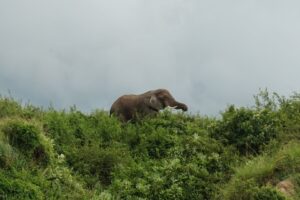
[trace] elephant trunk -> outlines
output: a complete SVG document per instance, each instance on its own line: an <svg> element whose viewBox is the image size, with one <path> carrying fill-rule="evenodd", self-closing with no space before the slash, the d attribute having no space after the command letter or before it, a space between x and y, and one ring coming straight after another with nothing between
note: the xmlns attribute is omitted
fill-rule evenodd
<svg viewBox="0 0 300 200"><path fill-rule="evenodd" d="M188 109L188 107L184 104L176 101L172 101L174 102L170 102L172 103L168 106L174 107L176 109L180 109L184 111L187 111Z"/></svg>

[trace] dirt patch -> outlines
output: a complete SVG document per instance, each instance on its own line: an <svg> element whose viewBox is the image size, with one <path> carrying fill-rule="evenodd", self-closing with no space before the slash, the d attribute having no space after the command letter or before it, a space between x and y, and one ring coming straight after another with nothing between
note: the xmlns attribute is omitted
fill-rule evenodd
<svg viewBox="0 0 300 200"><path fill-rule="evenodd" d="M292 196L295 192L294 187L295 189L295 187L292 181L288 179L284 180L280 182L276 185L276 187L279 191L288 196Z"/></svg>

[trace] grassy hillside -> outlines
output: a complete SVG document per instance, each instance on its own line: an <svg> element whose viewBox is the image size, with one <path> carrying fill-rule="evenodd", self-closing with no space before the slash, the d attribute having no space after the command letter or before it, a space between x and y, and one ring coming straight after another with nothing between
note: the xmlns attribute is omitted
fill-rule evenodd
<svg viewBox="0 0 300 200"><path fill-rule="evenodd" d="M0 97L0 199L160 199L243 199L247 200L300 199L300 97L296 93L293 97L286 98L276 95L269 95L267 91L262 91L255 99L255 105L249 108L230 106L223 112L220 118L213 118L183 114L173 114L168 111L162 112L159 116L132 123L123 124L108 115L106 111L96 110L89 114L82 113L74 107L67 110L44 109L30 105L23 105L11 98Z"/></svg>

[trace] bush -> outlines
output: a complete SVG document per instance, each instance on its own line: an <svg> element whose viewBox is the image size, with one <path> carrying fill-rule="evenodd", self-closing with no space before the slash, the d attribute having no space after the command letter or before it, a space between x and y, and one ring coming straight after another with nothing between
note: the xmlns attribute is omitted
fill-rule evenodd
<svg viewBox="0 0 300 200"><path fill-rule="evenodd" d="M139 162L129 167L120 168L115 176L109 191L121 199L131 198L136 199L140 198L145 199L210 199L211 194L215 189L216 184L219 180L216 174L210 174L202 163L205 163L205 156L197 164L191 162L185 163L179 159L171 159L159 161L146 161L143 163Z"/></svg>
<svg viewBox="0 0 300 200"><path fill-rule="evenodd" d="M20 104L12 98L10 97L1 97L0 95L0 119L6 117L10 117L20 115L22 112L22 108Z"/></svg>
<svg viewBox="0 0 300 200"><path fill-rule="evenodd" d="M115 118L109 116L107 112L97 110L92 113L89 117L87 121L89 125L90 129L92 129L91 134L89 137L94 137L101 140L102 144L104 145L108 145L108 146L116 141L120 141L122 137L122 129L120 121L119 121Z"/></svg>
<svg viewBox="0 0 300 200"><path fill-rule="evenodd" d="M115 117L110 117L107 112L99 110L87 114L80 111L74 106L67 110L56 110L52 108L45 110L29 105L22 106L11 98L0 98L0 198L15 199L147 199L248 199L254 200L263 199L285 199L275 188L276 184L287 179L293 182L296 194L290 198L299 199L300 148L299 143L300 104L299 98L286 99L278 97L277 102L266 93L262 93L260 99L256 99L256 107L250 108L241 108L229 107L222 115L221 119L189 115L181 113L173 113L169 110L160 113L156 116L137 120L133 123L120 123Z"/></svg>
<svg viewBox="0 0 300 200"><path fill-rule="evenodd" d="M255 180L250 178L250 179L245 180L241 180L236 183L234 188L231 188L231 190L227 190L223 195L225 195L221 197L219 196L215 199L234 200L238 199L241 200L287 200L287 198L273 187L269 186L259 186L255 181Z"/></svg>
<svg viewBox="0 0 300 200"><path fill-rule="evenodd" d="M103 148L100 146L92 145L90 146L85 146L79 149L78 150L69 160L69 163L74 169L76 171L83 175L86 182L89 188L92 188L100 182L104 186L106 187L111 184L112 179L113 171L121 165L125 165L131 161L130 155L125 148L117 145L110 147Z"/></svg>
<svg viewBox="0 0 300 200"><path fill-rule="evenodd" d="M126 124L124 128L124 142L130 147L130 151L135 162L128 165L123 165L119 168L115 170L111 186L104 193L105 195L109 191L115 198L126 199L210 199L217 189L217 185L228 179L226 173L230 173L231 169L230 165L237 158L230 149L225 149L221 143L210 137L201 122L202 119L192 120L181 115L177 119L176 115L165 113L162 114L153 119L151 118L143 120L135 124Z"/></svg>
<svg viewBox="0 0 300 200"><path fill-rule="evenodd" d="M51 141L47 138L45 136L37 126L33 124L20 120L10 120L2 126L2 130L5 135L8 139L8 143L13 147L19 150L19 152L29 159L34 161L39 164L46 165L50 164L53 159L54 155L53 149Z"/></svg>
<svg viewBox="0 0 300 200"><path fill-rule="evenodd" d="M263 199L264 195L266 199L273 199L271 198L274 194L274 199L282 199L282 196L275 192L274 188L277 183L285 177L300 171L300 143L292 141L284 146L272 155L267 154L259 156L247 162L243 165L235 169L235 174L229 182L225 186L222 190L223 196L218 198L227 199L251 199L252 197L255 199ZM269 184L273 184L273 187L264 187ZM252 195L257 193L258 196Z"/></svg>
<svg viewBox="0 0 300 200"><path fill-rule="evenodd" d="M0 139L0 168L7 168L11 167L13 163L16 158L16 156L11 146Z"/></svg>
<svg viewBox="0 0 300 200"><path fill-rule="evenodd" d="M282 97L281 101L281 105L279 110L280 118L283 128L281 138L282 142L288 141L292 139L296 139L300 141L300 113L300 94L296 94L291 97L292 98L286 99Z"/></svg>
<svg viewBox="0 0 300 200"><path fill-rule="evenodd" d="M11 177L4 171L0 171L0 198L3 199L17 199L15 200L22 199L44 199L43 193L41 191L39 187L31 183L26 180L25 181L18 178L12 177Z"/></svg>
<svg viewBox="0 0 300 200"><path fill-rule="evenodd" d="M127 159L130 161L130 156L126 149L118 141L121 137L121 126L120 122L113 118L110 118L106 112L100 111L96 111L87 116L74 108L73 106L68 114L66 111L59 112L52 110L45 115L44 131L56 142L56 150L66 156L66 160L69 166L76 172L81 174L86 183L89 188L93 188L97 185L108 186L111 182L113 170Z"/></svg>
<svg viewBox="0 0 300 200"><path fill-rule="evenodd" d="M240 153L244 155L260 153L265 145L274 138L278 135L279 131L280 123L276 115L273 111L267 109L259 110L255 110L244 108L237 109L233 106L230 106L222 115L222 120L218 120L215 124L212 125L210 131L212 136L227 145L232 145L236 147Z"/></svg>
<svg viewBox="0 0 300 200"><path fill-rule="evenodd" d="M172 138L173 137L164 130L165 129L158 128L155 132L151 133L150 132L146 138L145 137L143 144L142 144L147 150L147 154L150 158L157 159L166 157L170 148L172 148L175 144L174 137Z"/></svg>
<svg viewBox="0 0 300 200"><path fill-rule="evenodd" d="M256 190L258 191L254 191L253 198L256 200L285 200L286 198L275 189L271 187L267 187L265 186L260 188Z"/></svg>

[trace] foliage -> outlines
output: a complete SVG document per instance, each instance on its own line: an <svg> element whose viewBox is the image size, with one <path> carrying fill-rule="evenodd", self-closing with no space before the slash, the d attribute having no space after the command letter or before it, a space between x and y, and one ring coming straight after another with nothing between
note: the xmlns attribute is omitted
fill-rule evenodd
<svg viewBox="0 0 300 200"><path fill-rule="evenodd" d="M250 194L247 194L246 190L252 190L248 193L253 193L252 189L255 188L263 189L262 193L257 193L256 195L269 196L275 195L275 192L263 187L268 184L276 185L279 182L290 175L300 171L300 143L296 141L291 141L278 150L277 152L271 155L267 154L261 155L253 159L246 162L243 166L236 168L236 172L234 177L226 186L223 191L223 199L251 199ZM277 197L272 199L282 199ZM270 197L264 197L267 199Z"/></svg>
<svg viewBox="0 0 300 200"><path fill-rule="evenodd" d="M6 143L1 140L0 141L0 167L3 168L9 168L12 164L16 158L16 156L12 148L9 144Z"/></svg>
<svg viewBox="0 0 300 200"><path fill-rule="evenodd" d="M20 104L12 98L10 97L2 97L0 96L1 101L0 104L0 118L2 118L10 116L15 116L20 115L21 111L22 113L22 108Z"/></svg>
<svg viewBox="0 0 300 200"><path fill-rule="evenodd" d="M240 153L244 155L260 153L264 146L277 136L279 132L280 122L277 117L277 113L270 110L266 108L257 110L253 109L245 108L235 108L234 106L230 106L222 115L222 119L213 124L211 128L211 133L212 137L222 141L227 145L231 145L235 146Z"/></svg>
<svg viewBox="0 0 300 200"><path fill-rule="evenodd" d="M22 152L26 157L33 159L33 160L42 164L47 165L53 160L54 154L51 140L45 137L44 135L38 127L34 125L21 120L10 120L5 123L2 128L2 131L8 139L8 144Z"/></svg>
<svg viewBox="0 0 300 200"><path fill-rule="evenodd" d="M185 118L186 122L176 127L169 124L176 123L170 119L166 119L170 113L164 113L160 118L144 120L141 125L135 125L137 133L134 138L134 142L129 138L128 142L131 148L135 162L129 166L124 166L115 172L115 178L110 189L111 192L121 199L126 198L163 199L210 199L212 193L216 190L216 186L226 179L226 175L221 176L222 173L229 173L231 169L230 165L233 161L235 157L232 151L224 148L222 144L209 137L207 132L198 126L193 126L189 123L189 119ZM132 126L130 123L127 128L132 132ZM135 139L136 135L138 135L139 139ZM193 123L199 123L194 121Z"/></svg>
<svg viewBox="0 0 300 200"><path fill-rule="evenodd" d="M43 199L44 197L42 192L41 192L37 186L27 181L26 181L6 175L4 171L1 171L0 176L0 198L3 199Z"/></svg>
<svg viewBox="0 0 300 200"><path fill-rule="evenodd" d="M274 199L300 199L300 127L300 95L296 94L289 98L281 97L263 90L255 98L255 106L251 108L230 106L222 113L221 118L215 118L179 113L173 113L168 109L157 116L147 118L130 123L121 123L105 111L97 110L90 113L83 113L74 106L68 110L44 109L16 101L12 98L0 97L0 199L147 199L243 199L247 200ZM276 183L289 178L294 184L296 193L287 197L276 189Z"/></svg>

